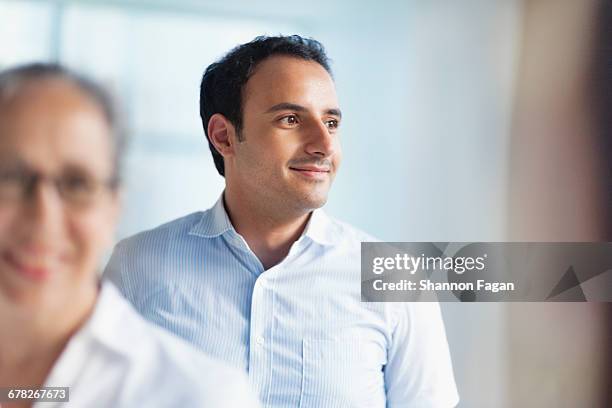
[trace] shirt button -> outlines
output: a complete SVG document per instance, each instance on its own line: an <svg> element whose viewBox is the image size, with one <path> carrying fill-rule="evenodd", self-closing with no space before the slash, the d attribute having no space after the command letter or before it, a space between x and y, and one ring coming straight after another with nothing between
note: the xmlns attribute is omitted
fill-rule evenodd
<svg viewBox="0 0 612 408"><path fill-rule="evenodd" d="M265 340L263 336L257 336L256 339L256 343L261 346L262 345L265 343Z"/></svg>

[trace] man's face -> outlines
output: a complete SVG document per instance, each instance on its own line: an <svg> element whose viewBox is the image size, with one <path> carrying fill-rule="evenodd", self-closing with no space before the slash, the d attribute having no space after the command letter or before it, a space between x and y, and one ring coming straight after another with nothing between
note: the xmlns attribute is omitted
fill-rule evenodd
<svg viewBox="0 0 612 408"><path fill-rule="evenodd" d="M341 161L341 150L338 129L341 119L334 83L327 71L318 63L285 56L275 56L262 61L246 84L243 94L243 117L242 142L237 143L228 181L257 199L274 207L304 212L320 207L326 202L328 193Z"/></svg>
<svg viewBox="0 0 612 408"><path fill-rule="evenodd" d="M60 80L41 80L28 85L10 101L0 104L0 303L38 307L50 306L70 298L86 285L95 283L95 271L100 254L111 242L118 207L116 193L106 188L99 188L97 198L85 205L67 201L58 191L53 180L63 180L63 192L80 198L94 182L98 187L111 177L113 156L110 131L99 107L73 86ZM18 195L20 180L33 174L39 178L24 195Z"/></svg>

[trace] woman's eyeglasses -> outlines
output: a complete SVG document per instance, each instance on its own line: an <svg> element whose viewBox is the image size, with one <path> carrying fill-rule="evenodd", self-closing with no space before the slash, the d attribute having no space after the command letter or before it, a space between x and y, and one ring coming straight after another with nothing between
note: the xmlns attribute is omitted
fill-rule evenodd
<svg viewBox="0 0 612 408"><path fill-rule="evenodd" d="M119 181L115 178L111 178L106 180L96 178L88 174L70 173L58 176L48 176L32 170L22 168L6 169L0 168L0 203L9 203L22 202L31 198L39 183L43 182L47 182L54 186L58 194L65 204L77 208L82 208L91 206L102 194L116 189Z"/></svg>

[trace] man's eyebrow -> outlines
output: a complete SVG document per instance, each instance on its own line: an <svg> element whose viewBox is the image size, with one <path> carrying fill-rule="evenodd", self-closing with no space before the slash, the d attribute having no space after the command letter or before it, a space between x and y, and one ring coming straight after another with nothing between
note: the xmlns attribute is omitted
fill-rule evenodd
<svg viewBox="0 0 612 408"><path fill-rule="evenodd" d="M291 110L301 112L307 111L307 109L303 106L296 104L284 102L285 103L280 103L273 106L266 111L266 113L271 113L284 110ZM337 116L341 119L342 115L341 110L336 108L332 108L325 111L326 114Z"/></svg>
<svg viewBox="0 0 612 408"><path fill-rule="evenodd" d="M291 110L298 111L302 112L308 110L303 106L291 103L289 103L283 102L285 103L280 103L273 106L266 111L266 113L270 113L285 110Z"/></svg>
<svg viewBox="0 0 612 408"><path fill-rule="evenodd" d="M342 114L341 110L336 108L331 108L333 109L328 109L326 112L326 114L337 116L337 117L342 118Z"/></svg>

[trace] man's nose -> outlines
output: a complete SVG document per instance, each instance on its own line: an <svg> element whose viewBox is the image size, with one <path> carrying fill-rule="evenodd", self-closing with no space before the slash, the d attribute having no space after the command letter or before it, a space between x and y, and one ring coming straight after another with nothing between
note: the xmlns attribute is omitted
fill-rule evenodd
<svg viewBox="0 0 612 408"><path fill-rule="evenodd" d="M337 151L337 136L331 132L325 123L317 121L311 125L309 129L309 138L306 146L306 150L309 154L322 157L330 157Z"/></svg>

